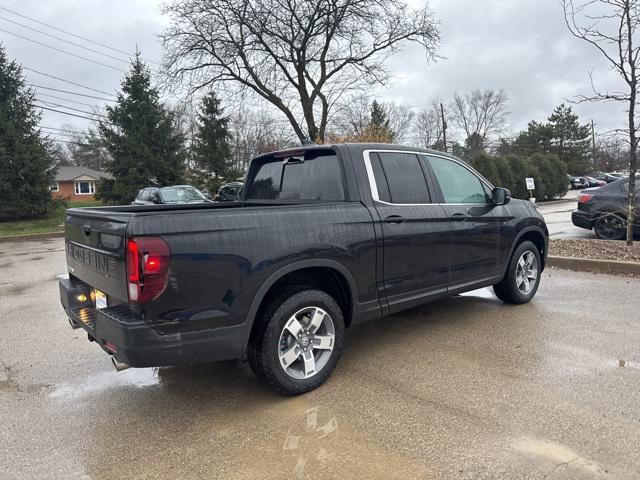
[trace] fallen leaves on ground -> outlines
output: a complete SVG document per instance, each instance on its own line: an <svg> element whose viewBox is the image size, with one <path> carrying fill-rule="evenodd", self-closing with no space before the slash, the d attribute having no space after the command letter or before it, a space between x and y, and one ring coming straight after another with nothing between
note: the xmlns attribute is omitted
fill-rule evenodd
<svg viewBox="0 0 640 480"><path fill-rule="evenodd" d="M549 254L553 256L559 256L581 258L622 261L631 262L640 262L640 242L634 242L633 246L628 246L625 241L616 241L592 239L563 239L550 241Z"/></svg>

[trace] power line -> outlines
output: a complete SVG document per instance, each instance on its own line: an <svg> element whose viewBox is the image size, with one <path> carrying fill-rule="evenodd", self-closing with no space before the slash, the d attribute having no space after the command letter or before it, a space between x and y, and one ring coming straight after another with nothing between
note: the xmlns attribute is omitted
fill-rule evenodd
<svg viewBox="0 0 640 480"><path fill-rule="evenodd" d="M95 121L95 118L88 117L75 114L59 110L46 107L40 105L30 104L33 106L41 109L58 113L66 115L84 119L88 120ZM103 121L103 123L112 124L109 122Z"/></svg>
<svg viewBox="0 0 640 480"><path fill-rule="evenodd" d="M40 129L53 130L55 131L66 132L80 135L84 135L86 133L82 132L73 130L59 128L46 126L39 126Z"/></svg>
<svg viewBox="0 0 640 480"><path fill-rule="evenodd" d="M37 94L38 97L42 97L42 96L56 99L80 105L87 106L92 108L96 106L95 104L90 104L82 102L77 101L70 99L54 95L43 93L42 94L41 92Z"/></svg>
<svg viewBox="0 0 640 480"><path fill-rule="evenodd" d="M56 142L75 145L80 146L90 146L90 145L76 141L63 140L56 138L51 139L55 142Z"/></svg>
<svg viewBox="0 0 640 480"><path fill-rule="evenodd" d="M132 56L130 52L126 52L104 44L100 43L79 35L73 33L43 22L37 20L9 9L0 6L0 10L3 10L12 14L29 20L36 23L66 34L71 36L102 47L128 56ZM146 61L153 64L160 65L160 63L147 59L143 57L139 57Z"/></svg>
<svg viewBox="0 0 640 480"><path fill-rule="evenodd" d="M100 90L70 81L45 73L23 66L22 65L22 69L38 74L51 78L76 86L90 90L99 93L105 94L117 98L114 94Z"/></svg>
<svg viewBox="0 0 640 480"><path fill-rule="evenodd" d="M33 84L30 86L40 89L44 89L52 91L74 95L89 98L96 99L108 102L115 102L115 100L85 94L49 87L38 85ZM27 67L22 67L25 68Z"/></svg>
<svg viewBox="0 0 640 480"><path fill-rule="evenodd" d="M54 132L51 132L45 131L41 133L43 133L46 135L52 135L70 138L77 138L77 136L70 134Z"/></svg>
<svg viewBox="0 0 640 480"><path fill-rule="evenodd" d="M53 35L47 33L16 21L0 16L0 19L6 21L24 28L38 33L57 40L74 46L106 57L125 63L129 64L130 61L113 56L85 46L65 39L57 36Z"/></svg>
<svg viewBox="0 0 640 480"><path fill-rule="evenodd" d="M66 106L61 104L49 102L41 100L37 100L41 103L43 103L47 105L52 106L63 108L77 112L95 116L103 118L108 118L103 115L91 112L89 112L71 107Z"/></svg>
<svg viewBox="0 0 640 480"><path fill-rule="evenodd" d="M0 28L0 31L10 34L22 39L59 52L77 58L99 65L124 73L124 71L116 67L79 55L67 51L62 49L57 48L42 42L37 41L13 32Z"/></svg>

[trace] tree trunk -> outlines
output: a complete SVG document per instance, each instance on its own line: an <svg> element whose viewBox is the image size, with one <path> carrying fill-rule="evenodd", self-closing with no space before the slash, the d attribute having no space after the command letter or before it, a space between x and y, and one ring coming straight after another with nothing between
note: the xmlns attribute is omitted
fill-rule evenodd
<svg viewBox="0 0 640 480"><path fill-rule="evenodd" d="M625 2L628 42L628 60L630 68L630 74L629 121L630 145L630 153L629 172L630 170L628 201L627 229L626 236L627 245L633 245L633 238L635 218L635 179L637 168L637 140L635 122L635 107L638 83L636 57L633 47L632 25L631 21L632 13L629 1Z"/></svg>
<svg viewBox="0 0 640 480"><path fill-rule="evenodd" d="M634 85L632 89L631 94L629 113L630 145L630 158L629 167L630 175L629 179L628 200L627 229L626 239L627 241L627 245L633 245L633 234L635 219L635 179L637 168L637 140L635 126L635 112L636 86Z"/></svg>

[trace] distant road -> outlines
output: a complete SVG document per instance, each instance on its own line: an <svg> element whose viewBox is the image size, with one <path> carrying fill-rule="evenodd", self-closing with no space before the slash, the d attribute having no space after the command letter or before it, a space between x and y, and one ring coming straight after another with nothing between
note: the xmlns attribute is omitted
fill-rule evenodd
<svg viewBox="0 0 640 480"><path fill-rule="evenodd" d="M551 239L576 238L596 238L594 232L574 226L571 220L571 212L576 209L579 190L569 190L563 200L550 202L541 203L537 206L544 217L548 227Z"/></svg>

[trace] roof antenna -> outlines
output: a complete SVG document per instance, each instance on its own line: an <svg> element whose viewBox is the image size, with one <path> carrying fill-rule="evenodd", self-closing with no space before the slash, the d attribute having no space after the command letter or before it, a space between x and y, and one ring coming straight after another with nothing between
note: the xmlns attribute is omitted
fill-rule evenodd
<svg viewBox="0 0 640 480"><path fill-rule="evenodd" d="M310 145L317 145L317 143L313 141L309 138L304 138L301 143L303 146Z"/></svg>

